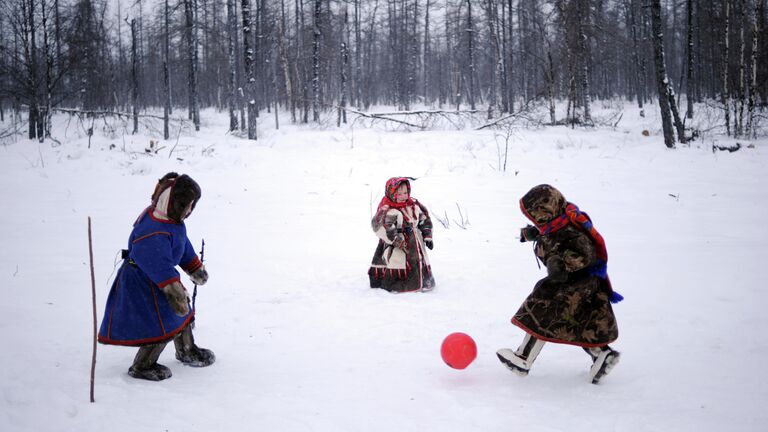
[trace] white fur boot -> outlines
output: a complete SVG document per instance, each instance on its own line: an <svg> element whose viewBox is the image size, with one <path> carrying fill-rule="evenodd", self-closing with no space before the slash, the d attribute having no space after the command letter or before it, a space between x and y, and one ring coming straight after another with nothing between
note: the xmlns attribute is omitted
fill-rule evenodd
<svg viewBox="0 0 768 432"><path fill-rule="evenodd" d="M520 376L526 376L529 372L531 367L541 350L545 342L530 335L526 334L524 341L516 351L507 348L501 349L497 351L497 356L502 363L511 371Z"/></svg>

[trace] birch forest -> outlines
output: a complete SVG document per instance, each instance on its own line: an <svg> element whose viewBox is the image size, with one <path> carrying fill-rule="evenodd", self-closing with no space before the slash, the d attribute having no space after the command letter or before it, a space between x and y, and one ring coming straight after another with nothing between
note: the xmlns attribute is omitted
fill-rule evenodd
<svg viewBox="0 0 768 432"><path fill-rule="evenodd" d="M764 0L0 0L0 123L18 119L30 139L43 140L50 135L50 117L57 112L125 117L137 131L142 115L164 120L164 138L169 139L169 119L182 116L199 130L201 110L212 109L229 113L229 129L258 140L257 118L276 119L278 111L295 123L311 123L332 112L337 123L347 122L347 114L362 115L377 108L394 111L467 112L492 120L518 113L534 105L545 108L551 124L591 125L591 104L618 98L634 102L640 110L661 109L666 143L670 147L691 137L684 124L701 104L719 109L729 136L754 137L758 118L764 116L768 99L768 33Z"/></svg>

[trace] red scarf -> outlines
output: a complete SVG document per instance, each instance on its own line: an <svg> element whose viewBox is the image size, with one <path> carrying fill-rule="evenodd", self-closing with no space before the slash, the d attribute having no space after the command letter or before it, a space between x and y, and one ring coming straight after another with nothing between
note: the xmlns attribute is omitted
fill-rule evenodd
<svg viewBox="0 0 768 432"><path fill-rule="evenodd" d="M399 203L392 200L385 196L383 197L378 206L377 211L380 211L384 206L388 206L389 208L393 208L401 210L406 207L414 205L415 201L409 197L405 202Z"/></svg>
<svg viewBox="0 0 768 432"><path fill-rule="evenodd" d="M553 233L565 227L570 223L583 230L594 240L596 247L596 254L599 259L607 263L608 258L606 245L603 237L595 228L588 214L579 210L575 204L568 202L565 209L564 213L554 219L546 224L542 225L536 225L542 235Z"/></svg>

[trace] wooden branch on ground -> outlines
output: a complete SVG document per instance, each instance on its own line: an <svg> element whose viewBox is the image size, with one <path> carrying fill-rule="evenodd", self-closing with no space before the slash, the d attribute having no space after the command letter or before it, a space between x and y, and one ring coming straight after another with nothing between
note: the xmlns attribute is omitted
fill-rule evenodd
<svg viewBox="0 0 768 432"><path fill-rule="evenodd" d="M533 105L530 100L517 111L496 119L474 129L477 130L481 130L493 127L503 123L508 120L518 118L524 118L527 114L531 112L533 108Z"/></svg>
<svg viewBox="0 0 768 432"><path fill-rule="evenodd" d="M397 119L392 118L385 114L370 113L366 113L353 109L349 108L339 107L339 109L342 109L350 113L357 115L361 117L377 120L389 121L395 123L401 124L406 126L423 130L426 128L424 125L418 125L405 121Z"/></svg>
<svg viewBox="0 0 768 432"><path fill-rule="evenodd" d="M68 108L54 108L51 110L74 115L101 116L105 116L126 117L131 118L135 115L131 113L127 113L116 111L90 110L84 110ZM164 120L164 116L149 114L138 114L138 118L150 118ZM169 120L183 123L189 120L183 118L178 117L174 118L169 118Z"/></svg>
<svg viewBox="0 0 768 432"><path fill-rule="evenodd" d="M15 128L10 127L6 129L2 130L0 130L0 139L8 138L21 133L22 130L21 123L18 126L17 124Z"/></svg>
<svg viewBox="0 0 768 432"><path fill-rule="evenodd" d="M402 111L394 112L372 113L367 113L373 116L395 116L402 115L400 116L417 115L428 115L426 116L435 115L443 115L452 114L456 115L465 114L475 114L481 111L477 110L418 110L414 111Z"/></svg>

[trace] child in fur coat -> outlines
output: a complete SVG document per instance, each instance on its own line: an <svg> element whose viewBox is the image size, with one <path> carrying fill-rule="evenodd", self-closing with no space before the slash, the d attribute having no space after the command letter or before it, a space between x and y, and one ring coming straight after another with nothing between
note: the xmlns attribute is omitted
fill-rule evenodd
<svg viewBox="0 0 768 432"><path fill-rule="evenodd" d="M200 187L191 177L168 172L158 183L152 196L152 204L142 212L134 224L122 264L109 293L98 337L99 343L126 346L138 346L139 350L128 372L134 378L158 381L170 378L172 374L169 368L156 362L168 342L173 339L176 351L176 358L185 365L200 367L208 366L216 360L212 351L198 347L194 342L192 331L195 310L191 310L187 292L175 267L180 266L189 276L194 284L203 285L207 282L208 274L187 237L184 221L192 212L201 195Z"/></svg>
<svg viewBox="0 0 768 432"><path fill-rule="evenodd" d="M409 179L405 177L393 177L386 182L384 195L372 220L372 229L379 239L368 274L371 288L382 288L391 292L427 291L432 289L435 285L426 249L433 249L432 229L433 225L426 207L410 196L411 188Z"/></svg>
<svg viewBox="0 0 768 432"><path fill-rule="evenodd" d="M566 200L557 189L549 185L540 185L531 189L520 201L520 207L524 215L533 222L534 226L529 225L521 230L521 242L533 241L535 255L546 267L548 275L539 281L512 319L512 323L521 328L526 334L523 342L516 351L504 348L496 352L499 360L512 371L522 376L527 375L545 342L568 344L582 347L591 358L590 380L594 385L618 363L620 354L608 345L618 338L617 324L611 304L621 300L621 296L613 291L606 272L607 256L604 240L594 227L588 215Z"/></svg>

